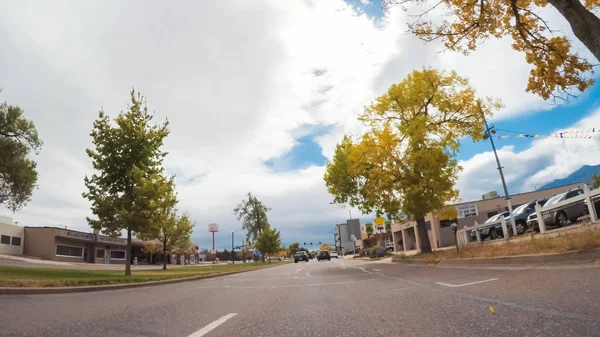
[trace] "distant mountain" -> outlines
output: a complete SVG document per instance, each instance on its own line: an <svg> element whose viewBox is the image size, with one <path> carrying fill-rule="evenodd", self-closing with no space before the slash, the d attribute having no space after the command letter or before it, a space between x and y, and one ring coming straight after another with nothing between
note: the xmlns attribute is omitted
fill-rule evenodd
<svg viewBox="0 0 600 337"><path fill-rule="evenodd" d="M588 183L592 181L593 175L600 172L600 165L593 166L585 165L579 169L568 176L562 179L557 179L545 185L541 186L538 190L541 190L570 184L582 182Z"/></svg>

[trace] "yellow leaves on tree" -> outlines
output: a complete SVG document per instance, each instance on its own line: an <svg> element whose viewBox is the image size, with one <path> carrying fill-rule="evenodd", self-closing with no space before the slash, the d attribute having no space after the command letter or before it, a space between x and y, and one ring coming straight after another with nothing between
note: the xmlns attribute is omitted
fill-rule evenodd
<svg viewBox="0 0 600 337"><path fill-rule="evenodd" d="M447 49L465 54L476 49L478 45L492 37L499 39L506 36L512 37L513 41L512 47L516 50L524 53L526 61L532 65L526 91L534 93L546 99L553 98L565 99L572 95L571 89L584 90L593 84L593 80L589 77L593 71L592 64L580 56L573 50L570 41L563 35L558 35L539 14L540 8L550 4L558 9L571 25L574 33L600 61L600 19L589 10L600 6L600 0L586 0L585 7L579 1L571 0L445 0L430 2L426 0L384 0L384 8L388 9L394 5L414 3L420 8L426 7L416 20L408 24L409 30L417 36L426 41L441 39ZM443 14L447 19L435 24L427 19L428 15Z"/></svg>
<svg viewBox="0 0 600 337"><path fill-rule="evenodd" d="M431 211L442 209L448 201L456 200L458 192L454 187L460 167L455 158L462 137L468 136L476 141L482 138L481 132L484 127L482 112L488 114L502 106L498 101L490 99L477 99L467 80L458 76L455 72L446 73L432 69L424 69L412 73L400 83L392 85L386 93L375 100L358 119L371 128L356 142L346 135L336 148L333 161L327 164L324 179L329 191L338 203L348 203L366 213L376 211L387 215L389 219L398 219L401 214L406 214L417 221L419 230L425 231L420 237L428 242L421 242L421 251L427 251L429 244L423 217Z"/></svg>

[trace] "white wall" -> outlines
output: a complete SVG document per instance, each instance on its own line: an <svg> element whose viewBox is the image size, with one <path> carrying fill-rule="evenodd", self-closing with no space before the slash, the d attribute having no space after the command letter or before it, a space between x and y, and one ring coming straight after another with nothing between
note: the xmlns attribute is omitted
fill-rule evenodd
<svg viewBox="0 0 600 337"><path fill-rule="evenodd" d="M10 237L10 244L6 244L0 243L0 254L13 255L23 255L24 237L24 228L16 225L12 225L12 219L4 216L0 216L0 235ZM12 244L14 236L20 238L20 245L18 246Z"/></svg>

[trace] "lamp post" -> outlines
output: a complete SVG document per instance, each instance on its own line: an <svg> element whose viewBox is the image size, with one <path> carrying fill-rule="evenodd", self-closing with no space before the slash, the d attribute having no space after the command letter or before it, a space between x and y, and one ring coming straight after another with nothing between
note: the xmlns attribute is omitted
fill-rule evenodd
<svg viewBox="0 0 600 337"><path fill-rule="evenodd" d="M232 264L236 263L235 262L234 247L234 233L235 233L244 229L245 228L240 228L240 229L233 231L232 232L232 245L231 256Z"/></svg>
<svg viewBox="0 0 600 337"><path fill-rule="evenodd" d="M515 223L510 195L509 195L505 181L502 169L493 139L490 133L495 134L496 130L494 126L489 127L483 111L481 107L481 103L478 102L479 107L485 126L485 130L483 136L484 140L489 138L491 143L498 168L506 199L510 218L511 226L513 230L513 235L516 235L516 227Z"/></svg>
<svg viewBox="0 0 600 337"><path fill-rule="evenodd" d="M352 219L351 210L352 209L347 209L347 208L339 204L332 202L330 202L331 205L335 205L343 209L348 211L349 213L349 219Z"/></svg>

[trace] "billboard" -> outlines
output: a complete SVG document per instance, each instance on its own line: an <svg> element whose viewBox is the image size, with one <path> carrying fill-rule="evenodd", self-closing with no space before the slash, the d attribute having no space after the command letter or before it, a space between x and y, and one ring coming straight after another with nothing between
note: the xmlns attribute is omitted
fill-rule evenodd
<svg viewBox="0 0 600 337"><path fill-rule="evenodd" d="M458 219L460 219L478 215L478 211L476 203L470 203L468 204L464 204L456 206L458 215Z"/></svg>
<svg viewBox="0 0 600 337"><path fill-rule="evenodd" d="M208 231L211 232L218 232L218 224L214 223L210 223L208 227Z"/></svg>

